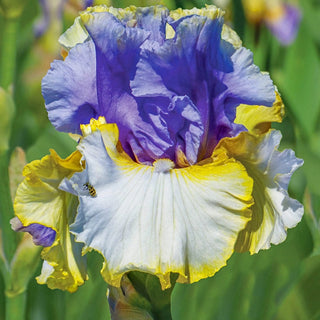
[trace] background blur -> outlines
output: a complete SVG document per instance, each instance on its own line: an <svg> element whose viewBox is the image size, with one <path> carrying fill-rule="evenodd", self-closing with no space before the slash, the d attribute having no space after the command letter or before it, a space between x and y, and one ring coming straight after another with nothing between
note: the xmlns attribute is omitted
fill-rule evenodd
<svg viewBox="0 0 320 320"><path fill-rule="evenodd" d="M190 285L177 285L173 294L173 319L178 320L253 320L257 319L298 320L320 320L320 120L320 0L301 0L295 3L302 12L301 24L295 41L287 46L281 45L264 24L252 24L246 20L241 0L230 1L225 17L241 37L244 46L253 50L255 62L261 69L269 72L280 92L286 106L286 116L282 124L277 125L284 137L282 146L294 149L299 157L305 159L305 165L295 173L290 185L290 194L305 204L305 214L301 223L295 228L288 231L288 238L284 243L253 256L246 254L234 254L227 265L212 278ZM64 1L56 0L41 1L29 0L22 15L18 33L15 99L17 111L10 146L13 151L18 145L25 150L28 162L48 154L49 148L54 148L63 158L71 153L75 146L67 134L58 133L49 123L41 94L40 82L54 58L60 59L59 35L72 24L79 10L84 9L85 1L75 0ZM27 320L66 320L109 319L106 295L107 285L102 279L99 272L102 260L98 254L90 253L89 258L89 280L73 294L50 289L31 280L28 287ZM178 7L191 8L195 6L200 7L213 1L192 0L170 0L160 2L172 9ZM132 4L142 6L156 4L161 1L138 1L116 0L112 2L96 0L95 4L106 3L118 7L124 7ZM4 320L4 282L0 275L0 320ZM1 51L6 45L1 31ZM40 274L40 260L35 276ZM4 19L0 16L0 31ZM229 1L218 1L223 5Z"/></svg>

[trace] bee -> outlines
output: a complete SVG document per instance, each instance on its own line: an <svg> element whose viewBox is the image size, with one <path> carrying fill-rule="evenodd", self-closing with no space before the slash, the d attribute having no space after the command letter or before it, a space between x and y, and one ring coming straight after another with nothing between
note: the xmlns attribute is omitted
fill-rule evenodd
<svg viewBox="0 0 320 320"><path fill-rule="evenodd" d="M83 187L87 190L88 190L91 197L95 197L97 196L95 188L90 184L88 182L84 184L83 183Z"/></svg>

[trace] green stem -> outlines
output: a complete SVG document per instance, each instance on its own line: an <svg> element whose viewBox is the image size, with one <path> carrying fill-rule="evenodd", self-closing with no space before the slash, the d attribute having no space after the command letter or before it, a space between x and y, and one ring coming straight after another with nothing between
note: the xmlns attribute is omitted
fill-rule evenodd
<svg viewBox="0 0 320 320"><path fill-rule="evenodd" d="M171 304L167 304L169 305L164 306L161 310L153 311L153 316L154 320L172 320L171 309Z"/></svg>
<svg viewBox="0 0 320 320"><path fill-rule="evenodd" d="M6 296L6 305L5 320L21 320L25 319L26 303L26 292L24 291L18 295L11 297Z"/></svg>
<svg viewBox="0 0 320 320"><path fill-rule="evenodd" d="M15 74L16 56L16 38L19 22L18 18L5 18L4 21L2 30L1 57L0 63L1 81L0 80L1 85L4 89L8 89L8 88L14 81Z"/></svg>
<svg viewBox="0 0 320 320"><path fill-rule="evenodd" d="M2 232L2 243L4 251L5 257L9 264L15 252L17 244L16 234L11 228L10 224L10 220L14 215L13 207L11 197L10 190L8 166L9 162L8 152L0 153L0 175L1 179L0 188L0 225Z"/></svg>

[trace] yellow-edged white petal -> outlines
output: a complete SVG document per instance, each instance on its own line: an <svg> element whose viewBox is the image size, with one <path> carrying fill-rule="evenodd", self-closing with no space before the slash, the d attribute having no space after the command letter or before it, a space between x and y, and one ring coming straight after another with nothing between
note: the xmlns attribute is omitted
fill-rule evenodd
<svg viewBox="0 0 320 320"><path fill-rule="evenodd" d="M260 136L251 135L250 133L244 132L234 138L224 138L217 147L217 151L221 148L227 152L232 157L240 161L246 168L249 175L254 179L253 194L255 203L252 208L252 219L240 234L236 246L236 250L241 251L245 251L249 250L252 254L257 252L261 249L268 249L271 244L278 244L285 240L288 228L292 228L301 220L303 213L303 207L297 200L290 198L287 191L290 178L295 170L303 164L303 160L296 158L293 150L285 150L281 152L277 151L281 138L280 131L272 130L265 134Z"/></svg>
<svg viewBox="0 0 320 320"><path fill-rule="evenodd" d="M252 182L243 166L233 159L228 159L222 152L214 160L202 165L196 165L185 168L175 169L172 161L168 159L158 159L153 166L142 165L134 162L122 151L118 143L118 133L116 125L100 124L94 128L93 122L87 128L85 136L78 147L86 162L85 171L74 174L71 179L65 179L60 186L63 190L78 193L80 203L76 220L70 227L77 240L98 251L105 257L105 264L102 273L108 284L119 287L122 275L132 269L157 274L164 289L170 286L170 272L179 273L178 282L194 282L212 275L222 267L233 252L238 233L244 228L250 218Z"/></svg>
<svg viewBox="0 0 320 320"><path fill-rule="evenodd" d="M14 205L15 213L25 228L34 224L47 227L56 231L56 238L50 247L45 247L42 252L42 257L52 268L50 275L46 270L46 276L42 275L38 279L40 283L46 282L50 288L57 288L74 292L77 287L83 283L86 278L85 265L85 260L81 255L82 245L74 242L73 236L69 231L69 224L73 221L78 203L77 198L58 189L59 184L63 178L71 176L74 172L82 170L81 162L81 155L78 151L74 153L66 159L61 159L54 150L51 150L51 154L40 160L33 161L25 167L23 173L25 177L24 181L18 187Z"/></svg>

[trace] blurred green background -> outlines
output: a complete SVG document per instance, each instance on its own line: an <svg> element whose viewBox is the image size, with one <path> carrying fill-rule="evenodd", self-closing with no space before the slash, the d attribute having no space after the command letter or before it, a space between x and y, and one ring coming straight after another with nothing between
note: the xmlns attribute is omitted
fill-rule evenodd
<svg viewBox="0 0 320 320"><path fill-rule="evenodd" d="M305 160L304 166L295 173L290 185L290 194L305 204L305 214L301 223L295 228L288 231L288 238L284 243L253 256L246 254L234 254L227 265L213 277L191 285L176 285L173 295L173 319L178 320L244 320L267 319L288 320L320 320L320 120L320 0L301 0L298 4L302 12L302 19L296 40L289 46L283 47L264 25L257 27L246 22L240 0L233 0L232 9L227 15L235 29L243 40L243 45L253 51L255 62L261 69L269 72L280 92L286 106L286 116L283 123L275 126L280 129L284 137L282 146L294 149L299 157ZM17 111L13 126L10 144L11 151L18 145L25 150L28 162L48 154L49 148L53 148L63 157L68 155L75 147L74 142L65 134L56 132L48 121L40 86L41 79L46 73L52 60L59 57L60 49L57 40L60 34L71 25L81 7L81 1L66 1L61 18L58 9L53 7L46 32L40 36L35 36L34 27L41 14L41 7L38 0L31 0L27 2L19 23L16 55L17 59L14 96ZM89 253L89 280L73 294L49 289L45 286L38 285L33 277L28 286L26 319L35 320L65 320L110 319L106 295L107 284L102 280L99 271L103 261L98 254ZM213 2L197 0L170 0L162 2L172 9L179 7L190 8L194 6L200 7ZM112 4L118 7L124 7L131 4L140 5L155 4L159 1L139 1L115 0ZM5 319L4 279L0 276L0 320ZM3 32L0 32L1 51L6 45ZM3 27L4 19L0 17L0 31ZM40 259L35 276L40 273Z"/></svg>

